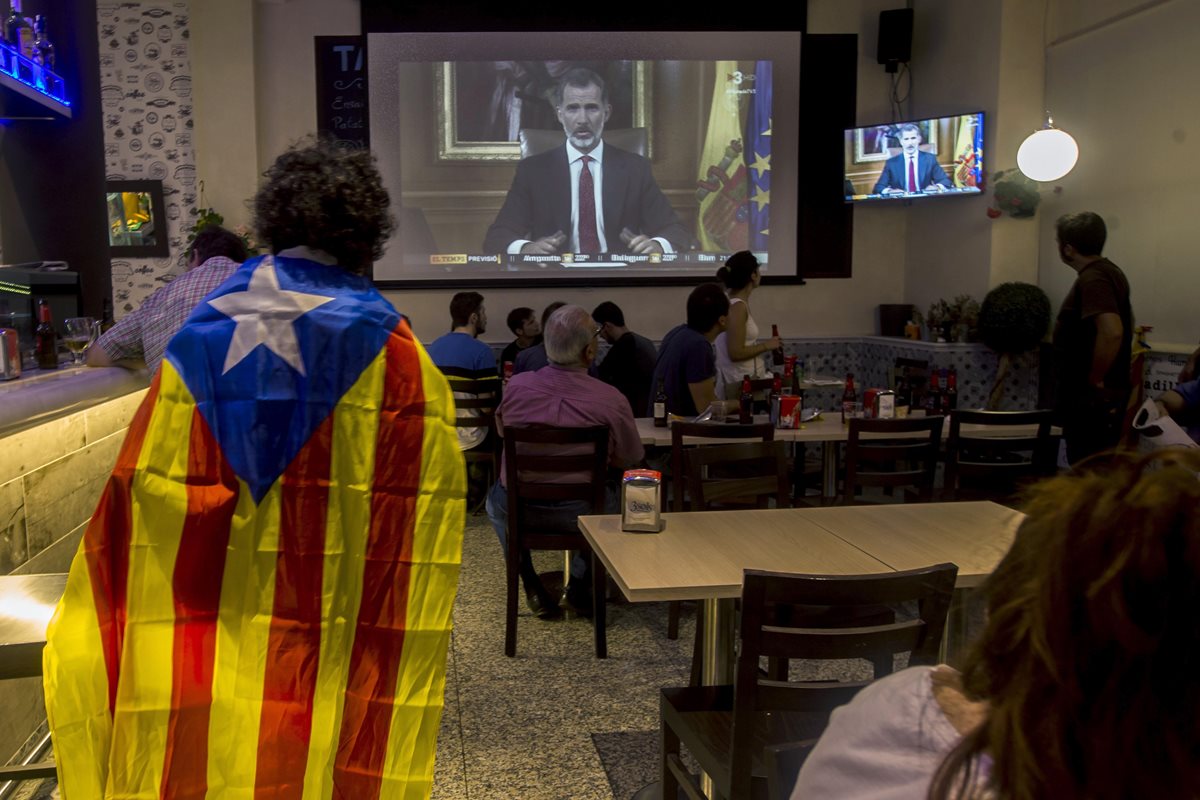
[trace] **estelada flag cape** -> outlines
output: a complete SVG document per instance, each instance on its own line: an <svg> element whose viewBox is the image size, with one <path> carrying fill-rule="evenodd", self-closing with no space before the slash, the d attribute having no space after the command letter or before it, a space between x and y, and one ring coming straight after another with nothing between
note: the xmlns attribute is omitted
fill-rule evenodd
<svg viewBox="0 0 1200 800"><path fill-rule="evenodd" d="M50 626L44 657L46 702L63 796L68 800L107 798L409 798L429 796L443 696L446 657L461 554L465 483L449 387L401 317L365 278L303 259L267 257L249 261L199 305L174 339L130 428L118 460L71 567L67 587Z"/></svg>

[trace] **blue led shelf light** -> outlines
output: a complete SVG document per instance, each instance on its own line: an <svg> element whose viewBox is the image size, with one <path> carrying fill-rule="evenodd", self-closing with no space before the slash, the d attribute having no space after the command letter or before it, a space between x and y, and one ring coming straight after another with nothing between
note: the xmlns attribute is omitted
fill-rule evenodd
<svg viewBox="0 0 1200 800"><path fill-rule="evenodd" d="M12 90L67 118L72 117L71 104L67 98L65 81L56 73L26 57L6 43L0 41L0 85Z"/></svg>

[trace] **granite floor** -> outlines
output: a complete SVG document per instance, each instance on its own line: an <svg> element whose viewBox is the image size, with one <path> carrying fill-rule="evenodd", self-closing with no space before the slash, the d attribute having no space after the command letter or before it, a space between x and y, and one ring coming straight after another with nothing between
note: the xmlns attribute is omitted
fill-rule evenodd
<svg viewBox="0 0 1200 800"><path fill-rule="evenodd" d="M679 640L666 639L666 604L609 603L607 619L609 658L594 659L591 622L587 620L539 621L520 605L516 658L503 656L504 573L501 549L485 516L469 517L464 538L463 566L457 601L433 797L446 799L603 800L626 797L657 776L659 687L687 684L694 631L694 605L686 604ZM561 569L561 554L535 554L539 570Z"/></svg>

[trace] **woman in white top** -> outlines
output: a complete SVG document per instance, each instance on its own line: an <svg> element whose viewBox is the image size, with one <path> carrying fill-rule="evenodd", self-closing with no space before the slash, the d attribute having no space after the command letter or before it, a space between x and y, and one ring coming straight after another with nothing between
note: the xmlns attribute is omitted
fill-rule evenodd
<svg viewBox="0 0 1200 800"><path fill-rule="evenodd" d="M767 373L764 355L780 346L780 340L773 336L759 343L759 329L750 314L748 302L751 295L760 282L759 262L750 251L739 251L731 256L717 273L717 279L725 285L730 301L726 330L715 339L716 363L716 392L718 398L730 399L730 394L737 392L736 388L745 376L765 377Z"/></svg>
<svg viewBox="0 0 1200 800"><path fill-rule="evenodd" d="M987 623L968 654L961 675L947 667L912 667L874 683L832 715L829 726L802 768L791 800L985 800L1126 800L1130 798L1200 798L1200 544L1200 453L1195 450L1161 450L1148 456L1113 455L1106 461L1091 460L1082 471L1041 484L1031 497L1013 545L986 584Z"/></svg>

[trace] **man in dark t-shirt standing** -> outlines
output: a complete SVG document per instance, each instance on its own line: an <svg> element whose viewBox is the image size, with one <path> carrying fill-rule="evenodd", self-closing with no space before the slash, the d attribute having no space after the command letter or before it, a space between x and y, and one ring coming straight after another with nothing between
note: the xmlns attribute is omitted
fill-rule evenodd
<svg viewBox="0 0 1200 800"><path fill-rule="evenodd" d="M659 351L651 384L651 396L645 412L647 416L653 416L653 400L661 381L665 392L667 413L691 418L706 409L716 397L715 392L716 363L712 343L725 328L729 307L729 300L721 286L714 283L705 283L695 288L689 296L687 303L687 323L671 330L664 338Z"/></svg>
<svg viewBox="0 0 1200 800"><path fill-rule="evenodd" d="M1060 259L1079 274L1059 310L1053 337L1057 383L1057 417L1063 429L1069 463L1074 464L1089 456L1118 445L1122 434L1122 423L1131 388L1130 367L1133 322L1129 284L1121 269L1101 255L1106 238L1106 225L1100 216L1089 211L1063 216L1055 223Z"/></svg>

